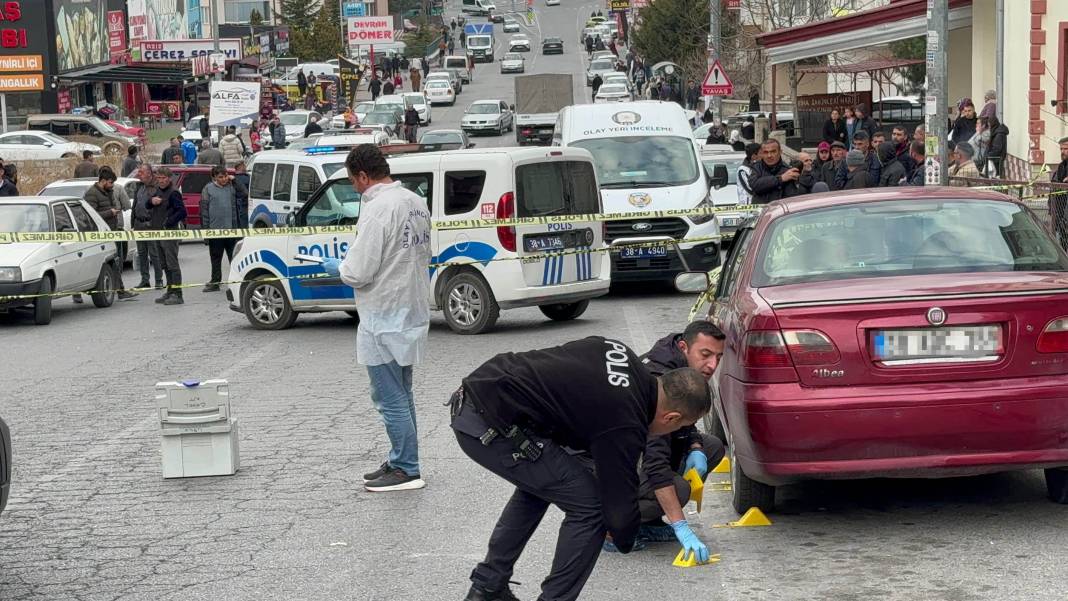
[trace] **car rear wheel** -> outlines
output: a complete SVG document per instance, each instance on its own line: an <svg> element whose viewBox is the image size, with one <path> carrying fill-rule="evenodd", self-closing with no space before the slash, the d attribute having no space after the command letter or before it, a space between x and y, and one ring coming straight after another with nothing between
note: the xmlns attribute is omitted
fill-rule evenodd
<svg viewBox="0 0 1068 601"><path fill-rule="evenodd" d="M1044 470L1048 494L1050 500L1062 504L1068 504L1068 468L1053 468Z"/></svg>
<svg viewBox="0 0 1068 601"><path fill-rule="evenodd" d="M492 328L499 316L499 307L488 285L482 277L472 272L461 272L449 279L446 285L443 296L443 305L446 321L451 329L460 334L480 334Z"/></svg>
<svg viewBox="0 0 1068 601"><path fill-rule="evenodd" d="M766 513L774 511L775 493L775 487L764 484L751 479L745 475L736 458L735 446L732 439L727 450L730 461L731 470L732 504L736 512L740 515L744 514L749 508L756 507Z"/></svg>
<svg viewBox="0 0 1068 601"><path fill-rule="evenodd" d="M290 328L298 317L291 304L280 282L270 280L271 276L264 275L256 278L245 284L242 296L242 306L247 319L254 328L265 330L280 330Z"/></svg>
<svg viewBox="0 0 1068 601"><path fill-rule="evenodd" d="M109 263L105 263L102 267L93 291L90 295L93 303L97 308L103 308L110 307L114 302L116 296L116 292L114 283L116 278L114 267Z"/></svg>
<svg viewBox="0 0 1068 601"><path fill-rule="evenodd" d="M36 325L49 325L52 319L52 304L53 298L51 294L53 290L52 279L46 275L42 279L38 294L43 295L38 297L33 301L34 313L34 321Z"/></svg>
<svg viewBox="0 0 1068 601"><path fill-rule="evenodd" d="M547 317L555 321L567 321L575 319L582 315L587 309L590 301L587 299L573 303L568 303L539 305L539 310Z"/></svg>

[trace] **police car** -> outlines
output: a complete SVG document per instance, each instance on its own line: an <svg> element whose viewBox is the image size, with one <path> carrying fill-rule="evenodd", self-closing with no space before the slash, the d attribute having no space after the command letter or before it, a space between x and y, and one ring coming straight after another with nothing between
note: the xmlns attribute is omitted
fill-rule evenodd
<svg viewBox="0 0 1068 601"><path fill-rule="evenodd" d="M428 149L416 144L385 147L393 179L427 200L435 222L520 217L553 216L562 222L536 226L436 229L432 233L431 306L442 311L449 326L460 334L477 334L492 328L502 309L536 306L551 320L574 320L585 311L591 299L608 293L611 263L605 253L595 251L603 246L602 223L583 221L567 222L566 216L601 212L600 200L592 158L587 151L575 148L507 148L424 152ZM250 237L238 243L231 265L227 295L232 310L240 312L258 329L283 329L291 326L302 312L344 311L355 315L354 291L335 277L326 277L320 264L299 260L298 256L344 258L353 236L316 234L284 237ZM329 174L324 184L297 207L287 223L297 226L356 225L361 201L342 169L347 147L330 154L306 157L308 162L295 168Z"/></svg>

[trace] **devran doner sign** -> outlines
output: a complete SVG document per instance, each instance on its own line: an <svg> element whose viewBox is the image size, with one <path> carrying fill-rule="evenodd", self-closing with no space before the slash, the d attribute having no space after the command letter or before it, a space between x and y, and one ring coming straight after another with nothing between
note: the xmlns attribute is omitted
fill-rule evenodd
<svg viewBox="0 0 1068 601"><path fill-rule="evenodd" d="M387 43L392 43L394 40L393 17L349 17L348 22L348 43L349 47Z"/></svg>

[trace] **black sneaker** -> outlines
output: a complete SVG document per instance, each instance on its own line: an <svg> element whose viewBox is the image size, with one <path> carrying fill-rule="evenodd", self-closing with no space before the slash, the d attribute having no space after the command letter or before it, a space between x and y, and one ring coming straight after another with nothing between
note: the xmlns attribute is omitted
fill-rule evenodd
<svg viewBox="0 0 1068 601"><path fill-rule="evenodd" d="M383 492L413 490L420 489L425 487L425 483L418 474L410 476L402 470L398 468L392 468L379 478L365 482L365 487L368 491L375 492Z"/></svg>
<svg viewBox="0 0 1068 601"><path fill-rule="evenodd" d="M377 479L383 476L391 470L391 467L388 461L383 462L379 468L372 472L364 474L362 477L364 483Z"/></svg>
<svg viewBox="0 0 1068 601"><path fill-rule="evenodd" d="M172 294L169 290L162 295L153 301L158 304L162 304L166 302L172 295Z"/></svg>
<svg viewBox="0 0 1068 601"><path fill-rule="evenodd" d="M183 297L179 295L172 295L164 300L161 304L169 306L172 305L179 305L184 304Z"/></svg>
<svg viewBox="0 0 1068 601"><path fill-rule="evenodd" d="M519 599L515 596L507 585L503 589L497 590L489 590L473 583L464 600L465 601L519 601Z"/></svg>
<svg viewBox="0 0 1068 601"><path fill-rule="evenodd" d="M140 294L126 290L120 290L117 294L118 298L121 300L131 299L136 297Z"/></svg>
<svg viewBox="0 0 1068 601"><path fill-rule="evenodd" d="M81 294L74 294L72 297L73 302L76 304L83 304L84 302L83 298Z"/></svg>
<svg viewBox="0 0 1068 601"><path fill-rule="evenodd" d="M202 292L216 292L220 290L220 286L217 284L207 284L202 290Z"/></svg>
<svg viewBox="0 0 1068 601"><path fill-rule="evenodd" d="M150 288L150 283L146 280L142 280L134 287L140 289L145 289Z"/></svg>

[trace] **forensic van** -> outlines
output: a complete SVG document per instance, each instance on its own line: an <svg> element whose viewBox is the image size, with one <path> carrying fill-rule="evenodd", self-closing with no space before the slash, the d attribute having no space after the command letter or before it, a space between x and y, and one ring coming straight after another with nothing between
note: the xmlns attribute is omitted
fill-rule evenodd
<svg viewBox="0 0 1068 601"><path fill-rule="evenodd" d="M685 113L676 102L638 101L620 103L571 105L560 110L553 133L553 146L586 149L594 157L605 213L636 212L713 207L710 191L713 183L704 168ZM708 271L720 264L720 231L713 214L655 218L636 215L634 219L606 222L606 242L610 244L636 240L651 243L662 239L665 244L624 247L611 251L613 280L669 280L682 271Z"/></svg>
<svg viewBox="0 0 1068 601"><path fill-rule="evenodd" d="M611 263L604 252L601 222L567 220L567 216L601 212L594 162L586 150L566 148L509 148L439 151L427 152L418 144L385 147L392 178L425 199L435 222L551 216L557 223L510 227L470 227L432 230L431 307L442 311L450 328L461 334L479 334L492 328L502 309L536 306L549 318L560 322L582 316L591 299L609 292ZM345 311L355 316L354 290L335 277L326 277L320 264L296 257L343 258L355 238L351 235L309 234L305 235L252 237L238 243L231 265L227 298L233 311L242 312L256 329L287 329L302 312ZM342 166L286 220L292 227L358 225L360 201ZM334 154L315 157L325 168L344 163L345 153L340 148Z"/></svg>

